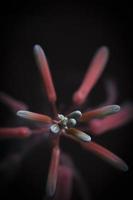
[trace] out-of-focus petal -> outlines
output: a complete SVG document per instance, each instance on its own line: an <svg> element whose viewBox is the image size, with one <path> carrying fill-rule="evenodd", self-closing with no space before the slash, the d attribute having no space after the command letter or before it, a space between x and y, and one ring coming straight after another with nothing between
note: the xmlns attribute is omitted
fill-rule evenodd
<svg viewBox="0 0 133 200"><path fill-rule="evenodd" d="M132 120L133 120L133 106L132 104L128 104L126 105L121 107L121 110L117 113L115 115L109 116L104 119L94 119L89 122L89 128L92 133L92 134L99 135L100 135L112 129L114 129L126 124L127 123Z"/></svg>
<svg viewBox="0 0 133 200"><path fill-rule="evenodd" d="M120 158L105 148L98 144L94 142L89 142L91 143L81 143L82 146L86 149L90 151L98 156L112 165L117 168L123 171L127 171L128 169L128 167L126 163Z"/></svg>
<svg viewBox="0 0 133 200"><path fill-rule="evenodd" d="M52 123L52 120L49 116L41 114L35 113L29 111L19 110L17 113L18 116L26 119L32 120L38 122L48 123L48 124Z"/></svg>
<svg viewBox="0 0 133 200"><path fill-rule="evenodd" d="M78 195L82 198L80 199L87 200L91 198L89 198L88 189L83 179L83 178L79 172L76 168L76 167L72 161L72 158L71 160L70 156L67 155L63 153L61 155L61 165L63 165L63 167L67 167L67 168L69 171L69 173L71 169L72 176L71 179L72 177L71 181L73 182L74 186L78 192ZM63 199L65 198L57 198L58 200ZM63 187L66 183L64 181ZM67 192L66 190L65 194ZM69 194L65 195L68 196L68 195ZM70 187L70 182L69 185ZM74 182L73 180L74 178ZM58 185L56 186L58 187ZM56 189L58 190L58 188ZM63 179L62 180L63 182ZM70 191L69 192L70 194Z"/></svg>
<svg viewBox="0 0 133 200"><path fill-rule="evenodd" d="M104 103L101 104L104 105L110 105L115 103L117 99L118 95L118 93L116 85L114 81L112 80L109 80L105 81L106 99Z"/></svg>
<svg viewBox="0 0 133 200"><path fill-rule="evenodd" d="M91 141L91 137L82 131L79 130L75 128L68 128L66 131L68 134L82 141L86 142L90 142Z"/></svg>
<svg viewBox="0 0 133 200"><path fill-rule="evenodd" d="M115 113L119 111L120 110L120 106L116 105L108 105L110 106L106 106L95 109L94 110L83 113L80 119L81 122L87 122L92 119L95 118L102 118L108 115L114 114Z"/></svg>
<svg viewBox="0 0 133 200"><path fill-rule="evenodd" d="M9 128L0 128L0 138L1 136L4 137L29 137L27 136L31 135L32 132L31 131L28 127L19 127L11 128L13 127Z"/></svg>
<svg viewBox="0 0 133 200"><path fill-rule="evenodd" d="M21 102L17 100L16 100L10 96L2 92L0 92L0 101L1 101L5 104L15 113L19 110L28 110L28 106L22 102Z"/></svg>
<svg viewBox="0 0 133 200"><path fill-rule="evenodd" d="M58 174L57 189L55 197L55 200L70 200L71 198L72 193L73 179L74 174L73 173L73 169L71 169L71 168L64 165L60 165L58 170Z"/></svg>
<svg viewBox="0 0 133 200"><path fill-rule="evenodd" d="M60 156L60 149L58 147L54 147L52 153L50 165L49 169L48 178L47 182L46 189L47 196L51 197L55 194L56 186L57 181L58 171Z"/></svg>
<svg viewBox="0 0 133 200"><path fill-rule="evenodd" d="M101 47L96 53L86 73L82 83L78 90L74 93L73 98L73 100L74 104L79 105L83 104L85 101L92 88L93 88L96 83L101 75L106 65L108 58L109 52L107 47Z"/></svg>
<svg viewBox="0 0 133 200"><path fill-rule="evenodd" d="M51 103L55 103L57 96L56 98L56 94L52 78L48 63L45 55L43 50L39 45L35 45L34 48L34 52L37 64L41 73L45 88L46 92L48 98Z"/></svg>

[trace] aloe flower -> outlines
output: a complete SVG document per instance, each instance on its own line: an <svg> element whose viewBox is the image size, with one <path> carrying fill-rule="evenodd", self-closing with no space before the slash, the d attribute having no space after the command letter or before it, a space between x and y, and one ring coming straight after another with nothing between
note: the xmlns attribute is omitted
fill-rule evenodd
<svg viewBox="0 0 133 200"><path fill-rule="evenodd" d="M51 141L52 152L47 181L46 190L47 196L52 197L56 193L55 199L61 199L61 197L64 199L69 200L71 196L71 192L73 179L76 175L74 165L70 164L70 158L66 158L64 154L60 148L60 140L62 136L67 137L77 142L84 148L89 151L90 151L109 163L113 166L123 171L127 171L128 167L126 163L120 158L116 155L100 145L96 143L92 140L91 135L98 135L102 134L111 129L116 128L126 123L133 118L132 112L133 108L131 104L127 104L120 109L120 106L114 104L117 96L113 82L108 82L107 86L108 98L103 105L94 109L90 109L82 112L82 107L86 102L89 94L101 75L107 63L109 55L109 51L107 47L102 47L96 52L80 86L74 94L73 93L72 100L73 104L69 109L68 107L69 112L63 113L58 109L56 105L57 99L57 95L54 86L49 66L45 55L42 49L39 45L34 45L34 53L37 65L41 74L42 79L46 95L51 106L52 110L52 115L50 116L40 113L35 113L28 110L28 106L21 102L15 100L7 95L3 93L0 94L0 99L10 107L14 113L16 113L20 118L24 118L33 122L35 122L36 128L28 128L27 126L23 126L14 128L0 128L0 137L30 137L31 135L44 134Z"/></svg>

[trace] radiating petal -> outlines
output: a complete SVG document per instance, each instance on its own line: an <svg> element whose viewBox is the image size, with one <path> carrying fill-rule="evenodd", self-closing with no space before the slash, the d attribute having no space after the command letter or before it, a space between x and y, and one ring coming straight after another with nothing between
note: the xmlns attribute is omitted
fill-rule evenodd
<svg viewBox="0 0 133 200"><path fill-rule="evenodd" d="M75 128L68 128L66 131L68 134L73 136L82 141L86 142L90 142L91 141L91 137L85 133Z"/></svg>
<svg viewBox="0 0 133 200"><path fill-rule="evenodd" d="M82 200L86 200L90 199L88 193L88 188L85 183L82 176L81 175L74 165L74 162L73 164L71 157L66 154L62 153L61 156L61 165L66 168L66 166L68 170L66 171L65 174L72 175L71 177L71 181L72 181L74 185L74 189L75 187L77 192L78 190L78 194ZM68 197L68 193L69 195L70 198L70 189L73 189L71 188L70 188L67 195L66 192L67 194L67 187L65 192L63 192L61 191L65 191L61 189L59 192L60 192L60 194L64 193ZM63 198L57 198L58 200L62 199L64 200L65 197L63 195ZM64 181L63 187L64 186L66 185L66 182ZM57 187L57 191L61 186L59 184L59 188L57 184L58 189ZM67 186L71 186L70 185L69 181L68 181L69 185ZM68 177L67 180L69 180L68 178L70 178L69 176ZM72 172L70 173L69 174L68 172ZM63 182L63 177L62 180ZM65 181L66 179L64 178ZM74 178L74 183L73 180ZM71 187L73 186L72 184ZM67 171L67 173L67 174L66 173Z"/></svg>
<svg viewBox="0 0 133 200"><path fill-rule="evenodd" d="M92 133L92 134L99 135L100 135L112 129L114 129L126 124L127 123L132 120L133 120L133 106L132 104L128 104L126 105L121 107L121 108L120 112L116 113L115 115L109 116L104 119L98 120L100 119L95 119L90 121L89 124L89 128Z"/></svg>
<svg viewBox="0 0 133 200"><path fill-rule="evenodd" d="M4 137L29 137L27 136L31 135L32 132L31 131L28 127L19 127L11 128L13 127L9 128L0 128L0 138L1 136Z"/></svg>
<svg viewBox="0 0 133 200"><path fill-rule="evenodd" d="M126 163L120 158L105 148L98 144L94 142L89 142L91 143L82 143L81 145L86 149L90 151L98 156L112 165L117 168L123 171L127 171L128 169L128 167Z"/></svg>
<svg viewBox="0 0 133 200"><path fill-rule="evenodd" d="M59 163L60 157L60 151L58 147L54 147L52 153L50 165L49 170L47 183L46 188L47 197L48 196L52 197L55 193L57 180L58 172Z"/></svg>
<svg viewBox="0 0 133 200"><path fill-rule="evenodd" d="M51 73L49 67L46 57L43 50L39 45L35 45L34 48L34 52L37 64L41 73L43 80L46 92L48 98L51 103L55 103L57 96L56 98L56 94L54 86L52 79Z"/></svg>
<svg viewBox="0 0 133 200"><path fill-rule="evenodd" d="M80 119L81 122L87 122L92 119L95 118L102 118L108 115L110 115L116 113L120 110L120 106L116 105L108 105L110 106L106 106L95 109L94 110L83 113Z"/></svg>
<svg viewBox="0 0 133 200"><path fill-rule="evenodd" d="M112 80L106 80L104 86L105 84L106 99L104 103L103 101L102 105L106 106L104 105L110 105L115 103L117 99L118 95L118 93L116 85L114 81Z"/></svg>
<svg viewBox="0 0 133 200"><path fill-rule="evenodd" d="M60 165L62 166L59 166L58 173L57 190L55 197L55 200L70 200L71 198L72 193L73 177L73 169L71 169L71 168L64 165Z"/></svg>
<svg viewBox="0 0 133 200"><path fill-rule="evenodd" d="M93 88L96 83L101 75L104 69L108 59L109 52L107 47L101 47L96 53L96 54L93 59L90 66L89 67L86 73L82 83L78 90L74 93L73 98L73 100L74 104L79 105L83 104L85 101L92 88Z"/></svg>
<svg viewBox="0 0 133 200"><path fill-rule="evenodd" d="M21 110L17 112L17 115L23 118L31 120L38 122L48 123L48 124L52 123L52 120L49 116L41 114L35 113L28 111Z"/></svg>
<svg viewBox="0 0 133 200"><path fill-rule="evenodd" d="M21 102L17 100L16 100L10 96L2 92L0 92L0 101L1 101L5 104L15 113L19 110L27 110L28 108L28 106L22 102Z"/></svg>

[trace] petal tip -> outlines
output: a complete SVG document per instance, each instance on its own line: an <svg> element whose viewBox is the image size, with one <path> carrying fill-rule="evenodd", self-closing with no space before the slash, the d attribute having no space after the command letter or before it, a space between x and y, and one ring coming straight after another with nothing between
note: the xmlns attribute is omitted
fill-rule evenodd
<svg viewBox="0 0 133 200"><path fill-rule="evenodd" d="M55 193L56 187L52 185L48 186L46 188L46 193L48 197L53 197Z"/></svg>
<svg viewBox="0 0 133 200"><path fill-rule="evenodd" d="M99 49L102 54L107 56L108 58L109 54L109 48L105 45L103 46L101 46L100 49Z"/></svg>
<svg viewBox="0 0 133 200"><path fill-rule="evenodd" d="M28 111L24 110L18 110L16 113L17 116L25 118L27 117Z"/></svg>
<svg viewBox="0 0 133 200"><path fill-rule="evenodd" d="M42 47L38 44L35 44L33 48L34 51L39 51L41 48Z"/></svg>
<svg viewBox="0 0 133 200"><path fill-rule="evenodd" d="M120 111L120 106L119 105L115 105L112 107L112 111L115 113Z"/></svg>
<svg viewBox="0 0 133 200"><path fill-rule="evenodd" d="M24 110L20 110L16 112L16 115L20 117L23 117L24 116L26 112Z"/></svg>
<svg viewBox="0 0 133 200"><path fill-rule="evenodd" d="M121 167L122 171L127 172L129 169L128 165L125 163L123 163L125 164Z"/></svg>
<svg viewBox="0 0 133 200"><path fill-rule="evenodd" d="M91 141L91 137L88 135L87 135L83 138L85 142L90 142Z"/></svg>
<svg viewBox="0 0 133 200"><path fill-rule="evenodd" d="M42 48L39 44L35 44L33 48L33 51L35 55L36 59L40 59L39 58L42 54L43 56L46 60L46 58L45 54Z"/></svg>

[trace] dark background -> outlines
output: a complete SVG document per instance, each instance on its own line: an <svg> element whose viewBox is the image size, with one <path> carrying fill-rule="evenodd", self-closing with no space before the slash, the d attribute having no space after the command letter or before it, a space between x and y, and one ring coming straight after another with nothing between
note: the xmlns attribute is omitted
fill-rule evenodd
<svg viewBox="0 0 133 200"><path fill-rule="evenodd" d="M72 94L79 85L90 61L97 48L103 45L109 46L110 52L110 58L107 67L89 97L88 106L94 106L99 104L106 99L104 88L105 88L104 81L108 78L112 78L117 84L119 95L116 103L120 104L126 101L133 101L132 94L132 48L133 44L132 35L132 7L128 2L119 4L119 3L111 4L111 1L107 3L92 3L88 1L88 3L47 3L41 4L33 3L25 6L21 3L18 5L12 4L5 8L7 15L1 16L0 21L1 32L0 39L0 90L5 92L26 103L30 106L30 110L38 112L50 113L46 97L44 95L39 72L36 66L33 54L33 45L40 44L45 51L49 62L58 96L58 104L70 104ZM67 140L63 140L61 144L62 148L67 152L71 154L75 164L80 171L84 178L92 200L103 199L132 199L133 170L132 151L133 140L132 133L132 122L121 128L110 132L98 138L93 139L121 157L129 164L129 170L126 174L116 170L96 157L83 150L76 144ZM43 181L47 175L50 153L45 142L42 142L32 150L28 152L23 161L20 171L14 180L9 182L6 168L5 173L1 172L1 191L2 195L6 193L4 199L8 198L29 199L41 199L44 188ZM9 156L9 150L16 151L22 146L25 141L21 142L19 140L11 141L4 139L0 140L1 145L0 149L1 153L1 163L4 159L7 153ZM0 122L1 126L16 125L16 120L6 108L3 104L0 107ZM12 141L15 146L11 145Z"/></svg>

